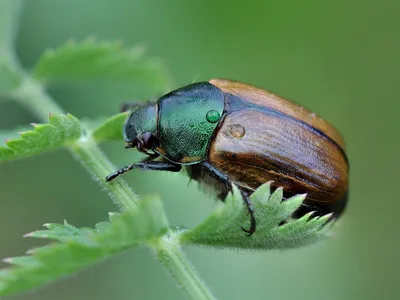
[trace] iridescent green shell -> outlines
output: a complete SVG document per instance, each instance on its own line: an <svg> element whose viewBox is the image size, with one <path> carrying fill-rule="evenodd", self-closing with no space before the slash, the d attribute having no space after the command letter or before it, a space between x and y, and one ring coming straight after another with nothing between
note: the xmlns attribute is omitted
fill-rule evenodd
<svg viewBox="0 0 400 300"><path fill-rule="evenodd" d="M219 89L207 82L190 85L174 91L162 97L158 102L159 108L158 133L159 145L155 150L171 161L183 164L188 164L197 163L206 159L208 147L211 141L212 136L223 114L224 108L224 97L222 93Z"/></svg>

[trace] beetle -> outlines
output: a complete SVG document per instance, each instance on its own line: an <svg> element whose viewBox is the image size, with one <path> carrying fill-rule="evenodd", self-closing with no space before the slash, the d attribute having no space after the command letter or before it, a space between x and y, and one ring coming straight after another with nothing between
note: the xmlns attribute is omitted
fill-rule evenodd
<svg viewBox="0 0 400 300"><path fill-rule="evenodd" d="M257 187L271 180L273 188L283 187L285 198L301 193L308 193L302 205L295 213L296 218L314 210L316 215L332 213L332 218L337 218L344 210L347 200L349 163L345 151L345 143L339 132L330 124L314 113L269 91L237 81L222 79L213 79L208 81L191 84L173 91L159 98L157 102L141 106L133 105L133 110L125 122L123 129L123 136L128 148L135 148L148 155L145 159L120 169L107 176L106 181L110 181L129 170L136 169L178 172L184 167L189 177L202 185L211 186L217 193L219 199L224 200L234 184L239 188L250 216L250 229L241 228L250 236L256 231L256 221L250 195Z"/></svg>

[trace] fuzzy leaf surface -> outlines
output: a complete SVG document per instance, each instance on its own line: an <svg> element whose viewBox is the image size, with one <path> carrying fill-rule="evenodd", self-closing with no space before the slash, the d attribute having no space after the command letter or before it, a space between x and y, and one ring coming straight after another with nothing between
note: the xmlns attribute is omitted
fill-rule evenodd
<svg viewBox="0 0 400 300"><path fill-rule="evenodd" d="M143 48L139 47L133 48L124 48L121 43L115 42L98 42L92 39L89 39L79 43L69 42L56 49L49 49L42 55L34 68L34 74L36 78L45 83L60 82L73 82L85 80L93 80L119 81L123 80L137 84L150 86L153 90L164 91L169 82L167 72L159 61L155 59L150 59L145 57Z"/></svg>
<svg viewBox="0 0 400 300"><path fill-rule="evenodd" d="M243 203L242 197L238 189L234 187L234 192L229 195L224 204L222 204L202 223L192 229L182 230L180 239L182 243L222 248L259 249L261 250L294 248L314 243L327 237L330 224L327 224L330 215L326 215L321 217L312 217L312 214L308 214L296 220L291 219L292 214L300 207L306 195L297 195L283 201L283 192L281 188L276 189L271 195L271 190L270 183L266 183L260 187L253 193L251 197L255 210L255 215L257 223L257 230L251 237L247 237L240 227L249 228L249 217ZM286 223L280 226L281 222Z"/></svg>
<svg viewBox="0 0 400 300"><path fill-rule="evenodd" d="M35 155L45 151L54 149L66 146L78 139L81 135L82 130L79 121L73 116L69 114L65 115L52 114L50 115L48 124L33 124L34 129L29 131L20 132L20 138L6 140L4 145L0 145L0 162L4 160L8 160Z"/></svg>
<svg viewBox="0 0 400 300"><path fill-rule="evenodd" d="M120 214L114 213L110 215L109 221L97 224L95 229L74 227L66 222L62 224L45 224L46 230L36 231L25 235L29 237L51 239L54 243L28 251L28 256L7 258L3 260L12 265L8 268L0 270L0 296L10 295L47 284L53 281L71 274L106 259L114 254L139 245L149 243L163 235L168 231L168 222L163 212L161 201L155 197L143 199L140 203L137 210L124 212Z"/></svg>
<svg viewBox="0 0 400 300"><path fill-rule="evenodd" d="M124 124L127 117L129 113L125 112L120 114L113 116L106 120L105 120L94 129L92 133L92 137L98 142L110 140L117 140L122 141L123 139L122 133Z"/></svg>

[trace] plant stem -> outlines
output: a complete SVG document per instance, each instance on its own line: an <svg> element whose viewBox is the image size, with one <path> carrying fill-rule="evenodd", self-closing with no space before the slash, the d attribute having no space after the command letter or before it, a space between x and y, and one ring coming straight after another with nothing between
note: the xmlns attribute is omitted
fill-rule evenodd
<svg viewBox="0 0 400 300"><path fill-rule="evenodd" d="M24 76L24 77L20 86L13 94L13 98L15 98L21 105L27 109L41 121L47 123L49 119L49 113L64 114L66 113L63 110L47 93L41 83L38 82L28 76Z"/></svg>
<svg viewBox="0 0 400 300"><path fill-rule="evenodd" d="M95 181L97 181L103 189L107 191L112 200L124 209L136 209L136 202L140 200L138 197L123 180L119 178L109 183L105 182L104 177L116 169L103 153L92 138L93 137L87 135L87 130L83 127L83 133L80 139L69 147L71 153L81 161L83 166L91 173ZM211 293L206 286L185 256L179 246L179 240L174 234L170 233L158 240L154 247L158 258L175 280L186 296L190 299L216 299ZM46 92L42 84L27 76L25 76L20 87L13 95L16 100L22 105L28 109L43 122L47 122L49 112L58 113L64 113L62 109Z"/></svg>
<svg viewBox="0 0 400 300"><path fill-rule="evenodd" d="M105 183L105 177L110 173L115 171L116 167L109 161L91 138L85 134L87 130L83 127L83 134L81 138L69 148L73 155L79 159L86 168L92 175L95 181L97 181L103 189L107 191L112 200L123 209L136 209L136 203L139 199L137 195L132 191L126 182L119 178L110 183ZM19 89L13 95L16 100L30 111L43 122L48 122L49 112L53 113L64 114L63 110L46 92L40 83L26 76L23 81Z"/></svg>
<svg viewBox="0 0 400 300"><path fill-rule="evenodd" d="M15 35L18 28L17 23L18 25L19 16L22 10L21 8L24 1L18 0L1 0L0 3L0 55L3 51L3 54L12 55L12 49Z"/></svg>
<svg viewBox="0 0 400 300"><path fill-rule="evenodd" d="M212 294L203 281L199 277L197 273L194 269L181 250L179 246L179 241L173 232L162 237L154 247L157 257L178 284L188 299L198 300L199 299L216 299Z"/></svg>
<svg viewBox="0 0 400 300"><path fill-rule="evenodd" d="M93 175L93 179L98 182L101 187L108 192L110 198L123 209L128 209L132 210L136 209L139 198L127 184L127 183L120 178L116 179L111 182L105 182L105 177L116 169L102 152L92 139L91 137L82 137L79 141L72 145L71 149L73 154L81 161L83 166Z"/></svg>

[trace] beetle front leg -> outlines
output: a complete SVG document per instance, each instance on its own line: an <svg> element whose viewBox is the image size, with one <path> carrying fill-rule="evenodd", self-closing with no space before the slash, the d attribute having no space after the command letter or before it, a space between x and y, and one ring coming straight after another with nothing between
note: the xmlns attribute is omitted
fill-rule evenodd
<svg viewBox="0 0 400 300"><path fill-rule="evenodd" d="M181 165L172 163L173 162L165 161L159 161L143 160L143 161L131 164L131 165L122 168L110 174L106 177L106 181L108 182L125 173L133 169L149 170L164 171L175 172L179 172L181 169Z"/></svg>
<svg viewBox="0 0 400 300"><path fill-rule="evenodd" d="M250 227L249 229L245 229L245 228L241 226L241 229L245 232L246 232L248 237L250 237L256 230L256 225L255 212L254 207L250 198L250 194L242 187L238 187L240 192L241 192L242 197L247 209L250 216ZM210 171L222 182L226 184L230 192L231 190L232 192L232 185L233 183L231 179L225 174L224 174L217 169L211 164L208 162L203 162L202 165Z"/></svg>

